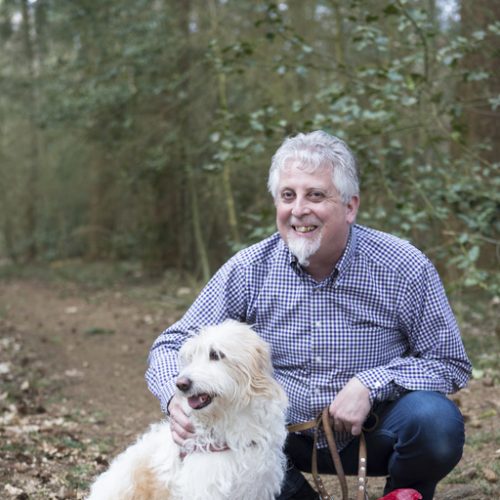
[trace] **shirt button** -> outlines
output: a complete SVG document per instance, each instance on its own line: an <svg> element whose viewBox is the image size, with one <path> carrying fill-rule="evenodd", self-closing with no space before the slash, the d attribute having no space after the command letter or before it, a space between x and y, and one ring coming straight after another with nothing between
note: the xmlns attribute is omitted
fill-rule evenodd
<svg viewBox="0 0 500 500"><path fill-rule="evenodd" d="M320 394L320 390L317 386L315 389L314 387L314 393L315 395L319 395Z"/></svg>
<svg viewBox="0 0 500 500"><path fill-rule="evenodd" d="M382 385L380 381L376 381L378 382L375 382L374 387L377 389L381 387Z"/></svg>
<svg viewBox="0 0 500 500"><path fill-rule="evenodd" d="M315 327L317 328L321 327L321 321L316 321L314 324Z"/></svg>
<svg viewBox="0 0 500 500"><path fill-rule="evenodd" d="M315 362L318 364L320 364L322 361L321 357L319 356L318 355L315 359Z"/></svg>

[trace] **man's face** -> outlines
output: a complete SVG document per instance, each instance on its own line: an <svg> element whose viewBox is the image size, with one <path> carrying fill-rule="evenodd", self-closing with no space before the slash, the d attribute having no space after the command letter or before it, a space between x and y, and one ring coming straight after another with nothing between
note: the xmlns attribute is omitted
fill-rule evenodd
<svg viewBox="0 0 500 500"><path fill-rule="evenodd" d="M332 181L331 171L328 167L320 168L313 172L308 172L301 169L298 161L290 160L280 174L277 197L275 201L277 212L277 226L281 236L302 265L331 270L342 254L345 248L349 232L349 226L354 222L359 204L358 198L354 196L348 204L343 203L339 194Z"/></svg>

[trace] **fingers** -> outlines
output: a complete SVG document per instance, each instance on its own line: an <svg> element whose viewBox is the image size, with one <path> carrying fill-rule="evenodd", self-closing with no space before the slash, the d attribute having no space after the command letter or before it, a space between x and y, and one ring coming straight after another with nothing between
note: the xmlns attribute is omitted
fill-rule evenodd
<svg viewBox="0 0 500 500"><path fill-rule="evenodd" d="M189 423L186 427L170 417L170 428L171 432L174 442L182 447L186 440L194 437L194 432L192 432L192 428Z"/></svg>
<svg viewBox="0 0 500 500"><path fill-rule="evenodd" d="M364 412L354 411L344 406L346 405L339 406L333 402L329 408L330 419L333 429L337 432L346 432L355 435L360 435L365 418Z"/></svg>
<svg viewBox="0 0 500 500"><path fill-rule="evenodd" d="M343 421L338 418L334 419L333 420L333 427L335 431L340 433L343 432L349 432L349 427L348 423Z"/></svg>
<svg viewBox="0 0 500 500"><path fill-rule="evenodd" d="M334 418L332 426L335 431L340 433L342 432L346 433L350 433L355 436L360 434L361 430L361 426L359 423L355 423L348 420L343 420L339 418Z"/></svg>
<svg viewBox="0 0 500 500"><path fill-rule="evenodd" d="M174 395L169 404L168 409L170 416L169 420L170 422L170 429L174 442L180 446L182 446L186 440L194 437L194 429L188 417L184 412L180 403Z"/></svg>
<svg viewBox="0 0 500 500"><path fill-rule="evenodd" d="M333 402L330 404L329 411L333 429L337 432L346 432L356 436L361 433L362 426L370 410L371 406L369 399L369 390L354 376L337 395Z"/></svg>
<svg viewBox="0 0 500 500"><path fill-rule="evenodd" d="M362 424L356 424L351 427L351 433L353 436L357 436L361 434L362 426Z"/></svg>

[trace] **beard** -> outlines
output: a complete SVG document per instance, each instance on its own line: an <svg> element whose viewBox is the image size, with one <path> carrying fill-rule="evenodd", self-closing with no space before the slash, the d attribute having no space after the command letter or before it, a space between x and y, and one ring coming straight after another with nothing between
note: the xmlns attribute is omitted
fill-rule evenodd
<svg viewBox="0 0 500 500"><path fill-rule="evenodd" d="M319 249L321 245L321 233L316 238L312 239L297 237L294 235L289 234L287 245L292 253L298 260L301 266L306 267L310 264L310 257L316 253Z"/></svg>

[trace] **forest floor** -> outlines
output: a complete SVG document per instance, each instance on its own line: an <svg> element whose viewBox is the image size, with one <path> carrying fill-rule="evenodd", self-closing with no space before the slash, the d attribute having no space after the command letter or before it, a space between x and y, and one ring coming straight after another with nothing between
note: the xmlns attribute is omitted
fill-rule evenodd
<svg viewBox="0 0 500 500"><path fill-rule="evenodd" d="M157 401L149 393L144 382L147 354L152 343L161 330L180 317L197 292L196 284L171 274L153 282L146 280L133 265L115 275L107 266L80 266L73 263L59 263L46 270L20 270L0 265L0 499L84 499L90 480L105 469L109 460L128 444L151 423L162 418ZM466 419L467 435L464 456L454 471L439 485L436 500L500 498L500 403L499 332L495 319L499 311L498 301L490 301L473 311L469 305L461 315L463 334L475 366L475 377L467 388L452 397L460 407ZM368 484L372 499L381 496L382 479L371 477ZM340 499L335 478L328 478L327 484Z"/></svg>

